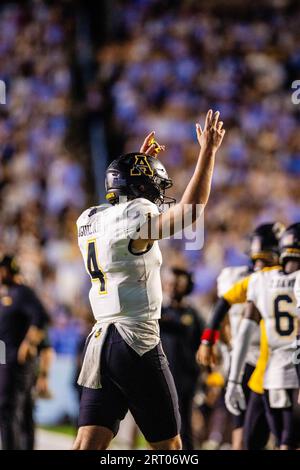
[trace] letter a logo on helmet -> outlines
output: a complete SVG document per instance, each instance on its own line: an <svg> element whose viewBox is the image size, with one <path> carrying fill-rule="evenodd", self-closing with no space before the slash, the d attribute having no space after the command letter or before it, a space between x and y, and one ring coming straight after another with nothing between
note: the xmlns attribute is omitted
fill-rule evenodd
<svg viewBox="0 0 300 470"><path fill-rule="evenodd" d="M112 162L106 171L105 185L106 191L106 198L109 203L114 204L119 203L120 196L125 196L130 199L141 198L145 198L156 204L159 207L164 204L170 204L176 200L165 195L165 191L172 186L172 180L169 178L166 170L162 163L155 157L141 153L134 152L120 156Z"/></svg>
<svg viewBox="0 0 300 470"><path fill-rule="evenodd" d="M130 174L132 176L139 176L143 173L147 176L153 176L153 171L149 163L148 159L146 155L141 154L139 155L135 155L135 161L132 168L131 167Z"/></svg>

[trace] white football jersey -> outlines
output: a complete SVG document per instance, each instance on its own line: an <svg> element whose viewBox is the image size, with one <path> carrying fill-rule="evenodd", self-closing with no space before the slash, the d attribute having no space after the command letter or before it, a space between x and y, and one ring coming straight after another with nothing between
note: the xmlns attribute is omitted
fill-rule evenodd
<svg viewBox="0 0 300 470"><path fill-rule="evenodd" d="M240 266L236 267L227 267L223 269L217 279L217 294L219 298L223 296L235 283L246 277L249 273L249 268L246 266ZM232 340L237 336L238 329L241 321L244 309L244 303L240 304L233 304L228 312L230 324Z"/></svg>
<svg viewBox="0 0 300 470"><path fill-rule="evenodd" d="M135 255L130 251L130 240L149 216L159 215L158 207L147 199L138 198L131 201L112 206L105 204L84 211L77 221L78 235L78 241L87 271L91 278L92 284L89 296L91 305L95 319L100 322L119 321L131 318L141 321L156 320L160 318L161 311L162 295L160 268L162 261L161 253L156 240L149 251L143 254Z"/></svg>
<svg viewBox="0 0 300 470"><path fill-rule="evenodd" d="M294 294L296 299L296 305L299 310L300 306L300 273L298 270L295 282L294 290Z"/></svg>
<svg viewBox="0 0 300 470"><path fill-rule="evenodd" d="M217 289L218 297L221 297L236 283L249 275L249 270L248 266L237 266L235 267L227 267L222 270L217 280ZM229 312L228 311L230 326L232 347L234 347L234 341L237 336L240 324L243 317L243 313L245 308L245 303L239 303L231 305ZM254 366L256 365L259 355L260 333L259 326L252 338L249 350L247 354L246 362Z"/></svg>
<svg viewBox="0 0 300 470"><path fill-rule="evenodd" d="M294 351L294 343L297 333L297 326L296 303L294 292L294 286L296 277L299 271L289 274L285 274L280 267L276 267L263 270L252 275L249 281L247 298L254 303L265 321L266 330L270 355L264 379L264 388L269 389L281 389L298 388L298 382L295 368L291 358Z"/></svg>

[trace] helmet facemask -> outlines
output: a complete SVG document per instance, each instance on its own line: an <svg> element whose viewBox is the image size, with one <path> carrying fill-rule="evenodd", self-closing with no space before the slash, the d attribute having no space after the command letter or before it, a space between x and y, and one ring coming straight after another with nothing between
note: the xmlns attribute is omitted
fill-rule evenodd
<svg viewBox="0 0 300 470"><path fill-rule="evenodd" d="M297 233L289 229L283 234L283 235L280 241L280 262L283 266L288 260L300 260L300 239Z"/></svg>
<svg viewBox="0 0 300 470"><path fill-rule="evenodd" d="M250 245L248 253L252 263L254 265L257 260L261 260L267 265L271 266L277 264L279 260L279 247L278 245L280 236L281 236L285 228L281 223L277 222L273 223L269 223L258 226L250 236Z"/></svg>

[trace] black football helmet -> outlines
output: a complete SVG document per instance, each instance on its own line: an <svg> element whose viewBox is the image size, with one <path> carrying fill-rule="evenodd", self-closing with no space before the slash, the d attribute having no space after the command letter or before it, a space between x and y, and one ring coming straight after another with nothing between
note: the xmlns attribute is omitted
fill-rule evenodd
<svg viewBox="0 0 300 470"><path fill-rule="evenodd" d="M112 204L116 204L122 196L128 199L133 199L141 197L146 198L160 207L163 204L171 204L176 200L165 196L165 191L173 185L172 180L169 178L166 170L162 163L156 158L145 154L136 152L123 155L112 162L107 169L105 183L107 201Z"/></svg>
<svg viewBox="0 0 300 470"><path fill-rule="evenodd" d="M269 223L260 225L254 230L250 236L250 245L249 256L253 262L259 259L264 260L270 260L276 262L278 261L279 253L279 240L285 229L284 225L278 222L273 223Z"/></svg>
<svg viewBox="0 0 300 470"><path fill-rule="evenodd" d="M289 226L284 232L281 238L279 243L280 255L280 261L282 265L287 259L300 258L300 223L296 223Z"/></svg>

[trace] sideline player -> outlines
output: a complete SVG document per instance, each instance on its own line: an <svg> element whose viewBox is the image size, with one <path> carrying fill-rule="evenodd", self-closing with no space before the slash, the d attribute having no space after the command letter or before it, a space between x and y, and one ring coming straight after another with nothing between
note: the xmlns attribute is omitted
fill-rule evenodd
<svg viewBox="0 0 300 470"><path fill-rule="evenodd" d="M252 275L249 281L247 296L248 301L233 352L231 367L225 399L227 408L234 414L238 415L246 406L244 394L241 385L241 381L244 370L245 361L252 335L261 319L264 318L269 349L269 358L264 377L264 403L269 426L276 439L276 447L284 450L295 447L293 423L293 391L298 388L297 374L292 360L297 332L296 302L294 292L294 286L297 272L300 268L300 222L290 226L284 233L280 241L280 262L281 266L265 269Z"/></svg>
<svg viewBox="0 0 300 470"><path fill-rule="evenodd" d="M204 365L209 365L215 362L213 345L218 336L218 330L227 313L229 317L233 347L236 340L246 301L249 277L252 273L265 267L278 264L279 251L278 244L279 239L283 232L284 226L278 222L274 223L264 224L257 227L250 236L250 266L224 268L218 279L218 287L219 299L214 309L208 326L202 336L198 356L200 363ZM249 450L264 449L269 436L269 429L266 422L262 396L263 390L258 383L264 371L262 366L265 349L265 342L262 340L260 353L260 337L258 326L253 336L246 360L246 365L243 380L243 390L246 398L249 403L249 413L242 413L238 416L234 416L232 444L234 450L240 450L244 447ZM256 365L259 357L259 366L251 382L251 388L247 385ZM261 323L261 337L265 339L264 326Z"/></svg>
<svg viewBox="0 0 300 470"><path fill-rule="evenodd" d="M154 157L149 154L153 133L148 136L140 152L121 156L110 165L106 173L106 198L113 206L102 205L88 209L78 219L79 246L92 281L89 299L97 322L89 337L79 381L83 388L81 398L78 434L73 449L106 449L118 430L119 424L129 409L152 449L181 449L181 440L179 435L180 421L176 388L160 343L158 321L160 317L162 296L160 275L161 255L157 241L169 227L171 236L188 212L194 222L200 214L199 205L205 206L208 201L216 153L222 142L225 132L219 119L219 112L213 113L210 109L207 114L204 129L197 123L196 128L200 150L194 173L180 201L165 212L160 212L161 205L166 201L165 192L172 184L163 165Z"/></svg>
<svg viewBox="0 0 300 470"><path fill-rule="evenodd" d="M298 398L298 403L300 406L300 323L299 319L300 313L300 272L299 272L296 277L294 289L294 293L296 301L297 312L298 316L298 333L296 343L296 349L294 353L293 360L293 361L295 365L298 378L299 387ZM299 252L299 256L300 258L300 254Z"/></svg>
<svg viewBox="0 0 300 470"><path fill-rule="evenodd" d="M44 308L32 289L19 282L18 277L19 269L14 258L6 254L0 261L0 339L5 342L6 350L6 364L0 364L0 430L2 449L11 450L19 450L23 448L23 426L27 405L27 400L32 388L32 371L35 367L35 359L37 355L37 350L44 337L49 318Z"/></svg>

